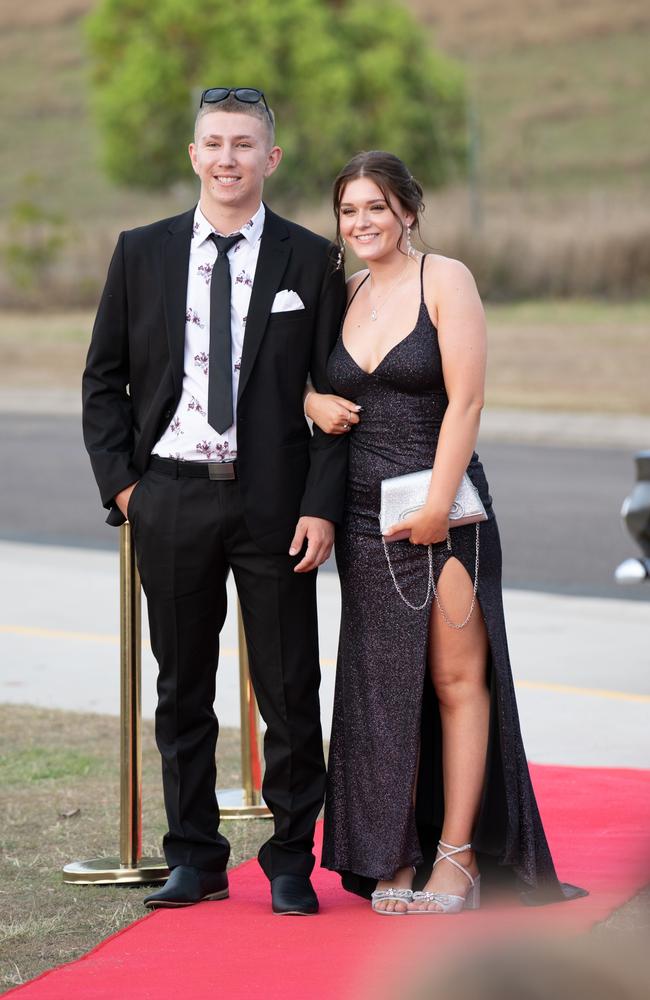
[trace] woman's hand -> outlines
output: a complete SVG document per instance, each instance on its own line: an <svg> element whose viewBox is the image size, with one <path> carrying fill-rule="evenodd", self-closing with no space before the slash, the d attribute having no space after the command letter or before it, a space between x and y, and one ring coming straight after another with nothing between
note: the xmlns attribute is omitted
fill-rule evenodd
<svg viewBox="0 0 650 1000"><path fill-rule="evenodd" d="M352 426L359 422L358 412L362 409L357 404L346 399L332 394L322 394L310 389L305 396L305 413L321 430L328 434L343 434L348 432Z"/></svg>
<svg viewBox="0 0 650 1000"><path fill-rule="evenodd" d="M449 529L449 519L447 515L427 511L425 507L412 515L389 527L385 533L386 540L393 534L410 530L409 541L413 544L424 545L440 543L445 540Z"/></svg>

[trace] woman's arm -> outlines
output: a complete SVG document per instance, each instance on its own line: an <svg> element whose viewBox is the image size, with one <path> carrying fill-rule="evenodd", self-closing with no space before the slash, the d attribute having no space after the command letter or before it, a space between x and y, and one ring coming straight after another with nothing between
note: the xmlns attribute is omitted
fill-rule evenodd
<svg viewBox="0 0 650 1000"><path fill-rule="evenodd" d="M425 298L430 314L435 317L437 311L437 325L445 384L449 402L441 427L427 503L421 511L401 524L401 529L411 527L411 542L418 544L443 541L448 529L448 516L462 476L468 465L477 440L481 410L483 405L486 361L486 333L484 311L472 274L461 262L445 258L436 258L436 267L425 267Z"/></svg>
<svg viewBox="0 0 650 1000"><path fill-rule="evenodd" d="M318 393L311 384L306 384L303 398L305 414L311 420L324 432L328 434L343 434L348 432L354 424L359 422L358 414L362 408L355 403L342 397L331 394ZM346 295L348 304L367 273L367 269L351 275L346 282Z"/></svg>

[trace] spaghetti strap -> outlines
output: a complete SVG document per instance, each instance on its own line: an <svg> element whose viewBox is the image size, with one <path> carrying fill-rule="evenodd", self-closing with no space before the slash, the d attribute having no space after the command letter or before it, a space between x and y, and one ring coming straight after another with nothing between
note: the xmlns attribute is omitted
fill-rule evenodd
<svg viewBox="0 0 650 1000"><path fill-rule="evenodd" d="M349 301L346 306L341 322L341 330L342 328L350 308L356 296L363 284L367 281L370 276L370 271L357 286ZM423 252L421 259L420 274L421 296L421 304L424 303L424 268L425 258L429 255L424 253Z"/></svg>
<svg viewBox="0 0 650 1000"><path fill-rule="evenodd" d="M421 289L421 303L425 302L424 301L424 267L425 259L428 254L423 253L421 259L420 277Z"/></svg>
<svg viewBox="0 0 650 1000"><path fill-rule="evenodd" d="M358 292L362 286L368 279L370 276L370 271L357 286L353 294L346 306L342 319L341 324L341 329L342 327L348 312Z"/></svg>

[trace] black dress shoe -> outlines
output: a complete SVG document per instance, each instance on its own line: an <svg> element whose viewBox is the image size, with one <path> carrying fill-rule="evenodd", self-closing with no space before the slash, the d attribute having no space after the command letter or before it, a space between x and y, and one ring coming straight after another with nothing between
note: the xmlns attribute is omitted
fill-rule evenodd
<svg viewBox="0 0 650 1000"><path fill-rule="evenodd" d="M212 872L190 866L180 865L172 870L164 886L143 900L145 906L149 908L188 906L206 900L218 900L227 898L229 894L227 873L223 871Z"/></svg>
<svg viewBox="0 0 650 1000"><path fill-rule="evenodd" d="M308 915L317 913L319 906L318 899L310 881L309 877L295 874L283 874L275 877L271 881L272 908L274 913L282 915Z"/></svg>

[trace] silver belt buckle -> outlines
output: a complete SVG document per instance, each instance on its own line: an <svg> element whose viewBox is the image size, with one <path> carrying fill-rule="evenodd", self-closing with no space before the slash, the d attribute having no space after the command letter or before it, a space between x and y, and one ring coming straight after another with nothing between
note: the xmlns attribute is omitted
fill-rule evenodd
<svg viewBox="0 0 650 1000"><path fill-rule="evenodd" d="M214 481L235 480L236 477L234 463L230 462L226 463L208 463L208 469L209 479Z"/></svg>

